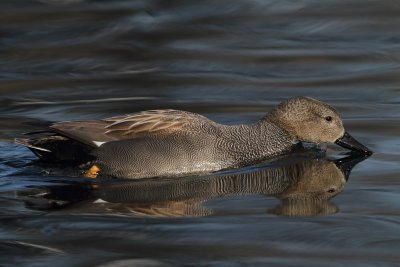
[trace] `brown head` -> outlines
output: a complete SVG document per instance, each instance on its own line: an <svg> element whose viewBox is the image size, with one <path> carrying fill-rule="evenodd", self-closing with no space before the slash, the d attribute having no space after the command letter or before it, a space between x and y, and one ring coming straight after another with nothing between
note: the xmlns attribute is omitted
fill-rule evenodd
<svg viewBox="0 0 400 267"><path fill-rule="evenodd" d="M263 119L275 124L282 129L295 141L299 141L315 143L336 143L343 147L358 151L359 152L370 153L372 152L349 135L349 134L345 132L340 114L332 107L325 103L308 97L299 97L289 99L283 102Z"/></svg>

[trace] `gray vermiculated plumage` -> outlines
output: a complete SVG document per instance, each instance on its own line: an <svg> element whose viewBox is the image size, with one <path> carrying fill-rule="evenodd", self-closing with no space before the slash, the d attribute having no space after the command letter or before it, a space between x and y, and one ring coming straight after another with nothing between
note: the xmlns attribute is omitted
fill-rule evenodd
<svg viewBox="0 0 400 267"><path fill-rule="evenodd" d="M290 148L292 144L283 131L271 124L262 124L231 126L220 125L202 120L191 123L192 128L189 133L183 132L163 137L146 136L133 139L106 143L91 152L97 159L96 163L104 174L109 174L113 176L129 178L141 178L171 175L178 175L186 173L197 173L247 165L282 153Z"/></svg>
<svg viewBox="0 0 400 267"><path fill-rule="evenodd" d="M125 178L145 178L159 176L174 176L192 173L208 172L247 165L288 152L295 142L302 141L316 143L336 143L344 147L363 153L372 153L369 149L361 144L345 132L340 115L335 109L326 104L314 99L305 97L297 97L285 101L256 123L247 125L235 125L231 126L219 124L199 114L176 110L149 110L133 114L118 116L96 121L79 121L55 123L49 127L50 135L28 139L20 139L15 142L25 145L41 158L50 162L68 160L78 162L84 159L88 159L99 167L101 175ZM73 153L62 153L70 149L75 149ZM78 154L88 155L82 157Z"/></svg>

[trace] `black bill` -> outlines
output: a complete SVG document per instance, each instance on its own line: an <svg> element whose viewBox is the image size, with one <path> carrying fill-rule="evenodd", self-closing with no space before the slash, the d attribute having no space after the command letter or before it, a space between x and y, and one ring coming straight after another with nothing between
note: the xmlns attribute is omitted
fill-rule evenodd
<svg viewBox="0 0 400 267"><path fill-rule="evenodd" d="M353 154L353 155L343 158L338 159L334 161L336 165L342 172L345 177L346 181L349 179L350 174L353 167L362 161L366 159L371 155L369 154L363 154L365 155L357 154Z"/></svg>
<svg viewBox="0 0 400 267"><path fill-rule="evenodd" d="M335 141L335 143L342 147L349 149L356 152L360 152L367 155L371 155L372 153L372 151L368 148L360 143L349 134L346 131L343 136Z"/></svg>

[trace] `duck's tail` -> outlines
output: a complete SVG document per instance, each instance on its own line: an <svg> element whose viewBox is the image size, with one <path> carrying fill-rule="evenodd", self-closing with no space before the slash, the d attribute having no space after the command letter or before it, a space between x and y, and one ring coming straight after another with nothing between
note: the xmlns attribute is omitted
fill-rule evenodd
<svg viewBox="0 0 400 267"><path fill-rule="evenodd" d="M21 138L15 138L14 141L17 144L23 145L27 147L33 151L50 152L51 154L51 151L47 149L36 146L32 144L32 140L31 139Z"/></svg>
<svg viewBox="0 0 400 267"><path fill-rule="evenodd" d="M90 154L90 152L93 148L81 143L59 135L52 133L54 134L43 135L39 135L38 137L30 139L26 138L15 138L14 142L18 144L22 145L30 149L40 160L51 163L54 162L66 162L85 163L93 158Z"/></svg>

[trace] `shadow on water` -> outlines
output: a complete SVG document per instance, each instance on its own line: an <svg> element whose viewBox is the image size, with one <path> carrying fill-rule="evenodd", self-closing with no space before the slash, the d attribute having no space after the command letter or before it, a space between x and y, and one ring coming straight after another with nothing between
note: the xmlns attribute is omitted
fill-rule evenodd
<svg viewBox="0 0 400 267"><path fill-rule="evenodd" d="M131 181L123 181L77 182L54 186L38 187L31 191L19 193L28 208L42 210L58 210L67 208L76 212L93 213L119 213L137 216L166 217L203 216L219 215L212 208L208 208L206 201L219 198L254 195L271 196L281 200L278 206L267 211L273 214L291 216L302 216L323 215L337 212L338 208L328 200L342 192L351 170L356 164L365 159L365 157L356 155L350 155L346 157L335 160L316 158L301 159L293 157L273 163L267 166L261 166L242 171L225 174L220 174L194 177L152 179L143 179Z"/></svg>

